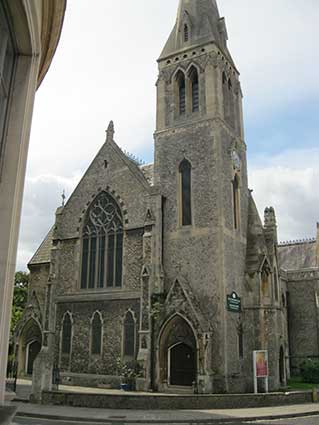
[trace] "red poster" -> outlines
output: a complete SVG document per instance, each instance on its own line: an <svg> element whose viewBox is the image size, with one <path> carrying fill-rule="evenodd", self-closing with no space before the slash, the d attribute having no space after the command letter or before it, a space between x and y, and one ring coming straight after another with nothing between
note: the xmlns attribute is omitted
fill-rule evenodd
<svg viewBox="0 0 319 425"><path fill-rule="evenodd" d="M256 376L259 377L268 377L268 359L267 352L263 351L256 353Z"/></svg>

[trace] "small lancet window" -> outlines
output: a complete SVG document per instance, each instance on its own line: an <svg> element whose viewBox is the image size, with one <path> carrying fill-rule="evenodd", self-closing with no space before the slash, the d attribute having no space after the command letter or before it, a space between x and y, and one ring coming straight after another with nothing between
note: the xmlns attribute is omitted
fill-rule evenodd
<svg viewBox="0 0 319 425"><path fill-rule="evenodd" d="M239 179L237 175L238 174L236 174L232 183L233 187L233 208L234 224L234 228L237 229L239 228L240 218L240 204L239 185Z"/></svg>
<svg viewBox="0 0 319 425"><path fill-rule="evenodd" d="M242 359L244 358L244 340L243 327L241 324L238 329L238 350L239 358Z"/></svg>
<svg viewBox="0 0 319 425"><path fill-rule="evenodd" d="M189 76L191 84L192 102L192 112L196 112L199 111L199 83L198 72L196 68L192 66Z"/></svg>
<svg viewBox="0 0 319 425"><path fill-rule="evenodd" d="M230 78L229 77L228 84L228 89L231 90L232 88L232 83Z"/></svg>
<svg viewBox="0 0 319 425"><path fill-rule="evenodd" d="M188 42L189 40L189 28L187 24L184 24L184 42Z"/></svg>
<svg viewBox="0 0 319 425"><path fill-rule="evenodd" d="M178 96L178 100L179 114L183 116L186 112L186 90L185 77L182 71L179 71L177 75Z"/></svg>
<svg viewBox="0 0 319 425"><path fill-rule="evenodd" d="M184 159L181 163L179 167L180 181L180 190L181 198L180 202L181 210L181 214L180 214L182 226L192 225L192 220L191 197L191 166L190 162Z"/></svg>
<svg viewBox="0 0 319 425"><path fill-rule="evenodd" d="M123 352L124 356L130 357L134 357L135 355L135 321L133 315L131 311L127 311L124 322L124 328L123 337L124 335Z"/></svg>
<svg viewBox="0 0 319 425"><path fill-rule="evenodd" d="M273 276L274 280L274 284L275 300L278 301L279 301L279 284L278 279L277 270L275 267Z"/></svg>
<svg viewBox="0 0 319 425"><path fill-rule="evenodd" d="M71 352L71 348L72 328L72 323L71 318L69 313L67 313L64 317L62 327L62 345L61 350L62 354L70 354Z"/></svg>
<svg viewBox="0 0 319 425"><path fill-rule="evenodd" d="M102 346L102 323L100 315L98 312L96 312L91 323L91 354L94 355L99 355L101 354Z"/></svg>

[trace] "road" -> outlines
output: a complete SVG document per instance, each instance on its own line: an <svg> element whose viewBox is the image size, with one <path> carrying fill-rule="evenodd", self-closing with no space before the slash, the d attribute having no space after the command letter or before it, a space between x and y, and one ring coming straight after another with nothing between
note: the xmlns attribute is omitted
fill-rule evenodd
<svg viewBox="0 0 319 425"><path fill-rule="evenodd" d="M234 422L236 423L227 422L227 425L315 425L319 425L319 416L312 416L314 417L309 417L293 419L287 419L272 421L268 421L248 422ZM79 422L69 422L52 420L38 419L20 418L16 418L13 425L88 425L88 422L83 423ZM223 423L213 421L211 424L216 425L226 425L224 421ZM120 422L109 422L109 424L113 424L124 425L126 422ZM100 424L96 424L90 421L90 425L102 425ZM185 424L178 424L181 425L188 425L186 421ZM205 425L209 425L206 422ZM162 423L161 425L166 425Z"/></svg>

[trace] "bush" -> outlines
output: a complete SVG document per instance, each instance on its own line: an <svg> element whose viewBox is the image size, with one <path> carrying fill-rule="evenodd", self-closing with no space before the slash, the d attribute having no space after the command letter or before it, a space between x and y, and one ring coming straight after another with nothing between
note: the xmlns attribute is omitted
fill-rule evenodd
<svg viewBox="0 0 319 425"><path fill-rule="evenodd" d="M301 366L301 375L303 379L304 382L311 383L319 384L319 360L309 359L308 358Z"/></svg>

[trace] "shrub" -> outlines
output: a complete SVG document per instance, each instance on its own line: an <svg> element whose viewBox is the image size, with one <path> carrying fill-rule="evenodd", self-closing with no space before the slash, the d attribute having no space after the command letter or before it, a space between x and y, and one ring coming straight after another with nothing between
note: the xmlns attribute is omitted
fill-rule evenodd
<svg viewBox="0 0 319 425"><path fill-rule="evenodd" d="M319 360L309 359L308 358L301 366L301 375L303 379L304 382L311 383L319 384Z"/></svg>

